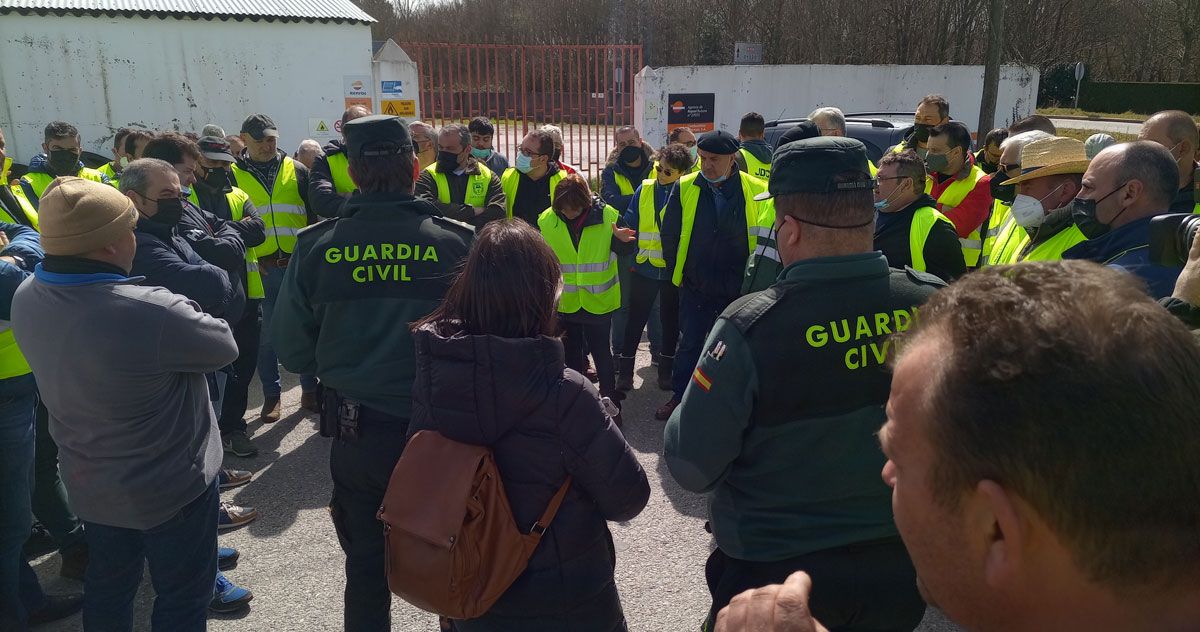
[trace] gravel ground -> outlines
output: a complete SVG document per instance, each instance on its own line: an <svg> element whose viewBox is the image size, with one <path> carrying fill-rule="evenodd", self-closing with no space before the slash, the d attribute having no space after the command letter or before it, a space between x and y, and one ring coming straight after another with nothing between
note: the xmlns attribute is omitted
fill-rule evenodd
<svg viewBox="0 0 1200 632"><path fill-rule="evenodd" d="M255 597L248 612L236 617L212 617L208 628L217 632L341 630L341 592L344 580L343 559L326 508L331 488L328 467L329 441L317 435L315 418L298 411L299 389L294 375L285 375L284 419L268 427L252 421L249 430L261 453L254 459L226 458L229 466L256 472L250 485L223 493L224 500L258 508L262 517L243 528L220 535L220 543L241 550L239 566L226 574L236 582L253 590ZM703 529L705 506L703 499L676 486L661 457L663 423L653 420L653 411L667 396L653 386L655 373L644 342L640 351L634 391L626 402L624 432L650 479L652 493L647 508L633 521L611 525L618 553L617 579L630 629L639 632L696 631L709 603L702 568L713 544ZM408 632L436 631L435 618L396 599L393 603L393 629ZM57 555L42 557L33 564L48 592L79 590L80 584L59 578ZM147 578L136 599L135 630L148 630L153 594ZM924 632L952 632L958 629L931 610L919 629ZM39 629L65 632L83 629L78 616ZM257 412L262 401L256 385L251 394L251 410Z"/></svg>

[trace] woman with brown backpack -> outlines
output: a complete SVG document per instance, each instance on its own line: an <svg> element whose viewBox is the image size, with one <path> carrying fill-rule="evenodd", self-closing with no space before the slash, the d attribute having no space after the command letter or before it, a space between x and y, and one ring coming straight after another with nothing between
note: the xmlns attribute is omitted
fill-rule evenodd
<svg viewBox="0 0 1200 632"><path fill-rule="evenodd" d="M604 408L596 388L579 373L565 367L563 344L555 335L562 274L556 256L535 228L515 220L488 223L478 234L464 268L435 312L413 325L418 360L409 437L424 429L451 441L490 448L517 530L541 535L524 570L482 616L452 622L458 632L520 631L525 632L610 632L627 630L614 578L615 552L607 522L631 520L645 507L650 491L645 473ZM557 512L550 509L569 478ZM486 552L478 562L489 564ZM548 515L550 524L537 524Z"/></svg>

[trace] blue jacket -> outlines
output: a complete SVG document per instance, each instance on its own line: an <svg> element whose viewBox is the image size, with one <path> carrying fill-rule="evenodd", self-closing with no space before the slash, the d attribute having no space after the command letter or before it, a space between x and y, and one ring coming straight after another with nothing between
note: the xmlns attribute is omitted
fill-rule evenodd
<svg viewBox="0 0 1200 632"><path fill-rule="evenodd" d="M9 240L9 244L0 252L0 256L15 256L24 260L24 267L5 262L0 262L0 320L11 320L11 307L13 296L18 287L33 271L35 266L41 262L44 256L40 243L39 234L33 229L23 225L0 222L0 232L4 232Z"/></svg>
<svg viewBox="0 0 1200 632"><path fill-rule="evenodd" d="M178 227L169 228L143 217L138 220L136 231L137 248L131 275L147 277L144 284L162 286L174 293L182 295L197 303L206 314L232 322L239 318L245 306L245 294L236 291L228 273L221 268L206 262L193 249L186 239L178 234Z"/></svg>
<svg viewBox="0 0 1200 632"><path fill-rule="evenodd" d="M1111 231L1097 238L1082 242L1064 252L1063 259L1088 260L1122 269L1139 277L1146 283L1148 292L1153 298L1158 299L1171 295L1176 281L1181 269L1164 267L1151 262L1149 258L1149 228L1152 217L1145 217Z"/></svg>
<svg viewBox="0 0 1200 632"><path fill-rule="evenodd" d="M684 267L681 291L691 291L711 302L726 305L741 295L743 276L750 253L747 239L746 204L740 179L745 176L742 172L735 172L719 186L712 185L700 175L695 182L701 189L697 205L687 258ZM672 190L663 215L661 232L667 269L674 270L682 233L682 208L678 184Z"/></svg>
<svg viewBox="0 0 1200 632"><path fill-rule="evenodd" d="M639 184L630 199L627 209L621 217L620 225L637 230L639 226L639 203L642 192L642 185ZM668 269L655 267L647 260L646 262L636 263L634 270L639 274L644 277L656 280L666 280L670 278ZM654 187L654 204L656 209L663 209L675 185L663 186L656 183Z"/></svg>

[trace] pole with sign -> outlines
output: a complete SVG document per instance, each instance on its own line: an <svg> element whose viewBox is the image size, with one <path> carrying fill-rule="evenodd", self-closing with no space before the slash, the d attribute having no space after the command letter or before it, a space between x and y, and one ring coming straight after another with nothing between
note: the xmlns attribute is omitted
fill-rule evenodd
<svg viewBox="0 0 1200 632"><path fill-rule="evenodd" d="M1077 87L1075 95L1074 107L1078 109L1079 107L1081 83L1085 75L1086 70L1083 62L1078 62L1075 66L1075 76L1077 83Z"/></svg>

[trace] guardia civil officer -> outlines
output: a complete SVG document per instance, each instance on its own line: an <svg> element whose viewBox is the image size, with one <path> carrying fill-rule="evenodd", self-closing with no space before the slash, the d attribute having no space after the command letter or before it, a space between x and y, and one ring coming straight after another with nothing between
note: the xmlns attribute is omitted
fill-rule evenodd
<svg viewBox="0 0 1200 632"><path fill-rule="evenodd" d="M785 267L774 286L736 300L722 314L709 335L682 401L665 428L665 457L672 476L687 490L709 493L711 526L717 545L705 568L712 599L708 630L719 610L744 589L781 582L798 569L808 572L819 587L810 605L815 617L834 630L912 630L920 621L926 606L917 591L915 572L893 522L890 491L878 474L885 461L877 441L891 382L885 365L891 345L888 337L910 325L916 309L943 282L929 274L889 269L886 257L873 250L873 184L863 143L845 137L820 137L784 144L774 153L768 191L775 203L777 246Z"/></svg>
<svg viewBox="0 0 1200 632"><path fill-rule="evenodd" d="M390 594L386 583L382 524L375 518L393 468L402 451L411 413L411 388L415 374L415 349L407 325L430 313L441 300L459 261L467 256L474 229L441 216L430 203L413 198L417 169L412 140L402 118L375 114L350 121L344 127L349 173L356 187L338 215L301 232L283 280L271 332L280 361L291 371L316 374L323 387L322 433L334 437L330 465L334 486L330 509L346 559L345 630L358 631L389 631Z"/></svg>

